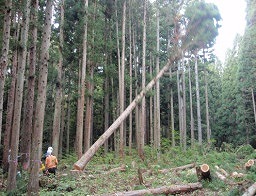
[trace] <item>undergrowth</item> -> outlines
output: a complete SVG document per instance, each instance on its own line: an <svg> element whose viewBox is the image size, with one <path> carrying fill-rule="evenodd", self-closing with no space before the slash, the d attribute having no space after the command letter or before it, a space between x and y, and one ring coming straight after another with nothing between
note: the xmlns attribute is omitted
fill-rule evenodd
<svg viewBox="0 0 256 196"><path fill-rule="evenodd" d="M103 195L108 193L112 193L153 188L164 186L168 186L180 184L185 184L198 182L198 176L190 169L183 170L178 172L173 172L161 173L161 170L173 168L193 163L197 166L205 163L210 166L211 177L211 181L202 181L203 189L192 192L187 195L241 195L252 183L256 181L256 165L249 170L244 170L244 163L251 159L256 159L256 152L252 147L247 145L234 148L226 144L227 148L223 147L219 149L215 149L209 145L197 146L185 150L178 147L173 147L166 145L161 152L152 150L150 146L145 146L145 156L143 160L138 157L135 149L131 152L125 148L125 158L120 158L116 153L110 153L104 154L103 149L100 149L88 164L83 172L71 172L74 163L77 160L75 154L65 155L59 162L58 170L56 176L45 176L41 175L40 180L40 195ZM28 180L28 174L24 171L21 177L17 179L17 190L8 193L3 190L0 195L26 195L26 187ZM217 165L230 174L233 172L243 173L244 176L237 178L228 177L226 182L220 179L215 175ZM120 167L121 165L125 165L125 171L120 172L110 172L111 169ZM139 183L138 170L142 171L143 175L143 183ZM2 183L6 185L6 178Z"/></svg>

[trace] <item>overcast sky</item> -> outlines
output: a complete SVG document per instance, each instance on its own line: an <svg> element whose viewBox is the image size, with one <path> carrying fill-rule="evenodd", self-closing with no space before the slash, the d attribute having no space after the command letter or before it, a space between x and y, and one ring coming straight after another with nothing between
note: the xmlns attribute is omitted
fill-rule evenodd
<svg viewBox="0 0 256 196"><path fill-rule="evenodd" d="M232 47L234 39L237 33L241 35L243 35L246 23L245 18L245 14L246 4L245 0L206 0L206 2L211 2L217 5L219 9L222 19L221 23L222 27L219 30L219 34L216 40L215 51L216 54L221 61L224 62L225 58L225 54L227 49Z"/></svg>

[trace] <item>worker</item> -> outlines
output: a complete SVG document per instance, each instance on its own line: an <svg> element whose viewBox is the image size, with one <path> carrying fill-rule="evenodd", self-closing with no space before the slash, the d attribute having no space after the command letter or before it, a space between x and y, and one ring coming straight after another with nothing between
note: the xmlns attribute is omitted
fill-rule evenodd
<svg viewBox="0 0 256 196"><path fill-rule="evenodd" d="M56 172L58 161L56 157L57 156L52 155L52 151L53 151L52 147L49 147L47 151L47 156L45 161L46 173L46 174L53 173L55 176Z"/></svg>

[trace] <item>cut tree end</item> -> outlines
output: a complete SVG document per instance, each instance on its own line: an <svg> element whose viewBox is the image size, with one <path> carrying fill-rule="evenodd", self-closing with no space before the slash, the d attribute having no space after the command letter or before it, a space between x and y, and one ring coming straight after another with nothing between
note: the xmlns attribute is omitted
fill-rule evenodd
<svg viewBox="0 0 256 196"><path fill-rule="evenodd" d="M79 166L80 165L75 164L74 163L73 168L76 170L82 171L84 169Z"/></svg>
<svg viewBox="0 0 256 196"><path fill-rule="evenodd" d="M204 165L200 165L202 166L200 167L202 172L208 172L209 170L209 166L206 164L202 164Z"/></svg>

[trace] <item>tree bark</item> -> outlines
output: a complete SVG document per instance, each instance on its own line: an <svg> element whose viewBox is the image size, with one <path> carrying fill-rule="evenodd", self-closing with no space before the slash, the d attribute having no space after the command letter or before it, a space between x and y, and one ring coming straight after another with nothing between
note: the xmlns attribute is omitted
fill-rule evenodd
<svg viewBox="0 0 256 196"><path fill-rule="evenodd" d="M125 99L124 95L125 91L124 87L125 87L124 81L125 65L125 39L126 15L126 0L125 0L123 4L123 13L122 30L122 54L121 59L120 76L119 82L120 84L120 96L119 94L120 102L120 115L124 110L124 99ZM120 126L120 146L119 153L121 158L124 157L124 126L123 121Z"/></svg>
<svg viewBox="0 0 256 196"><path fill-rule="evenodd" d="M64 36L64 32L63 34L64 28L64 0L62 0L60 3L60 26L59 45L59 61L57 69L58 73L56 84L55 103L54 116L53 125L52 140L53 154L57 157L58 157L59 147L60 129L61 125L61 121L62 101L62 76L63 56L63 52Z"/></svg>
<svg viewBox="0 0 256 196"><path fill-rule="evenodd" d="M43 35L41 49L41 53L39 66L40 68L38 82L38 94L35 111L33 131L32 134L32 139L30 165L30 173L28 185L28 195L34 195L32 194L38 195L39 189L39 171L41 159L42 147L43 129L45 109L47 80L48 70L49 52L51 33L52 10L53 6L53 0L47 0L46 4L46 8L45 13L46 11L45 25L43 31Z"/></svg>
<svg viewBox="0 0 256 196"><path fill-rule="evenodd" d="M154 146L158 153L157 156L159 160L160 156L160 143L161 133L161 129L160 124L161 126L160 119L160 90L159 81L157 81L156 84L156 103L155 110L156 108L155 114L155 118L154 116L156 127L155 125ZM159 8L157 8L157 14L156 18L157 22L156 37L157 38L156 43L156 54L157 52L156 61L156 71L158 74L159 70L159 62L160 44L160 38L159 40L160 35L160 31L159 22L160 18L159 13Z"/></svg>
<svg viewBox="0 0 256 196"><path fill-rule="evenodd" d="M85 93L85 78L86 74L87 54L87 28L88 8L88 0L84 0L85 11L84 15L85 14L84 18L85 18L84 22L84 26L83 45L83 54L82 63L81 78L80 85L78 102L77 117L76 144L75 150L78 157L79 159L82 155L83 140L82 142L83 134L83 127L84 113Z"/></svg>
<svg viewBox="0 0 256 196"><path fill-rule="evenodd" d="M32 3L31 21L32 25L31 34L33 40L29 50L29 67L28 86L27 95L25 107L25 115L24 124L21 135L21 153L25 155L26 156L22 156L21 163L22 161L23 169L27 170L29 166L30 161L31 143L32 132L33 124L34 101L35 87L35 71L36 67L37 41L37 27L36 23L38 22L38 0L33 0Z"/></svg>
<svg viewBox="0 0 256 196"><path fill-rule="evenodd" d="M255 101L253 89L252 87L251 89L252 93L251 91L252 96L253 108L254 114L254 118L255 124L256 126L256 114Z"/></svg>
<svg viewBox="0 0 256 196"><path fill-rule="evenodd" d="M23 21L23 27L21 33L21 41L20 39L21 45L20 50L18 50L18 61L17 78L17 82L16 86L14 107L13 120L12 127L10 153L9 167L8 174L7 189L8 191L12 190L16 188L16 179L18 155L19 143L20 130L21 116L21 112L23 96L24 80L25 67L26 63L27 49L28 31L29 27L30 15L30 0L27 0L24 6Z"/></svg>
<svg viewBox="0 0 256 196"><path fill-rule="evenodd" d="M173 194L177 194L181 193L190 192L199 189L203 188L201 183L190 183L186 185L179 185L165 186L157 188L148 189L131 191L127 192L121 192L112 194L108 194L105 196L113 196L117 195L122 196L137 196L151 194L155 195L166 194L164 195Z"/></svg>
<svg viewBox="0 0 256 196"><path fill-rule="evenodd" d="M79 170L83 170L86 165L104 142L108 139L111 135L120 125L137 105L149 90L154 86L156 82L169 68L171 64L177 60L178 56L178 54L173 54L175 55L171 57L168 62L153 79L148 84L125 110L113 123L100 137L90 148L74 165L74 168Z"/></svg>
<svg viewBox="0 0 256 196"><path fill-rule="evenodd" d="M206 101L205 99L206 103L205 102L206 106L206 115L207 131L207 143L210 144L211 134L210 128L209 113L208 98L208 82L207 73L205 70L205 97Z"/></svg>
<svg viewBox="0 0 256 196"><path fill-rule="evenodd" d="M198 68L198 60L196 55L195 62L195 70L196 86L196 92L197 108L197 117L198 133L198 139L199 145L202 145L202 134L201 121L201 117L200 100L199 85Z"/></svg>
<svg viewBox="0 0 256 196"><path fill-rule="evenodd" d="M190 64L188 70L189 72L189 87L190 103L190 124L191 128L190 126L191 132L191 146L194 147L195 141L194 125L194 121L193 108L193 103L192 92L191 77L191 69ZM190 63L190 61L188 62Z"/></svg>
<svg viewBox="0 0 256 196"><path fill-rule="evenodd" d="M0 63L0 140L1 138L2 129L2 125L3 105L4 89L5 79L5 75L6 69L8 62L9 46L10 34L11 18L12 4L12 0L6 0L5 3L4 23L3 30L2 47ZM0 142L0 147L1 145L1 140Z"/></svg>
<svg viewBox="0 0 256 196"><path fill-rule="evenodd" d="M255 183L251 185L242 196L254 196L256 192L256 183Z"/></svg>
<svg viewBox="0 0 256 196"><path fill-rule="evenodd" d="M84 152L85 152L90 148L91 142L92 133L93 125L93 95L94 87L93 83L94 65L92 64L90 64L89 71L90 77L88 82L87 80L87 86L88 94L86 102L86 113L85 124L84 141Z"/></svg>
<svg viewBox="0 0 256 196"><path fill-rule="evenodd" d="M145 96L142 97L141 106L141 110L139 136L139 140L138 153L140 157L140 158L144 159L144 148L145 140L146 122L146 103ZM144 0L144 7L143 26L143 32L142 55L142 89L144 89L146 84L146 24L147 6L147 0Z"/></svg>

